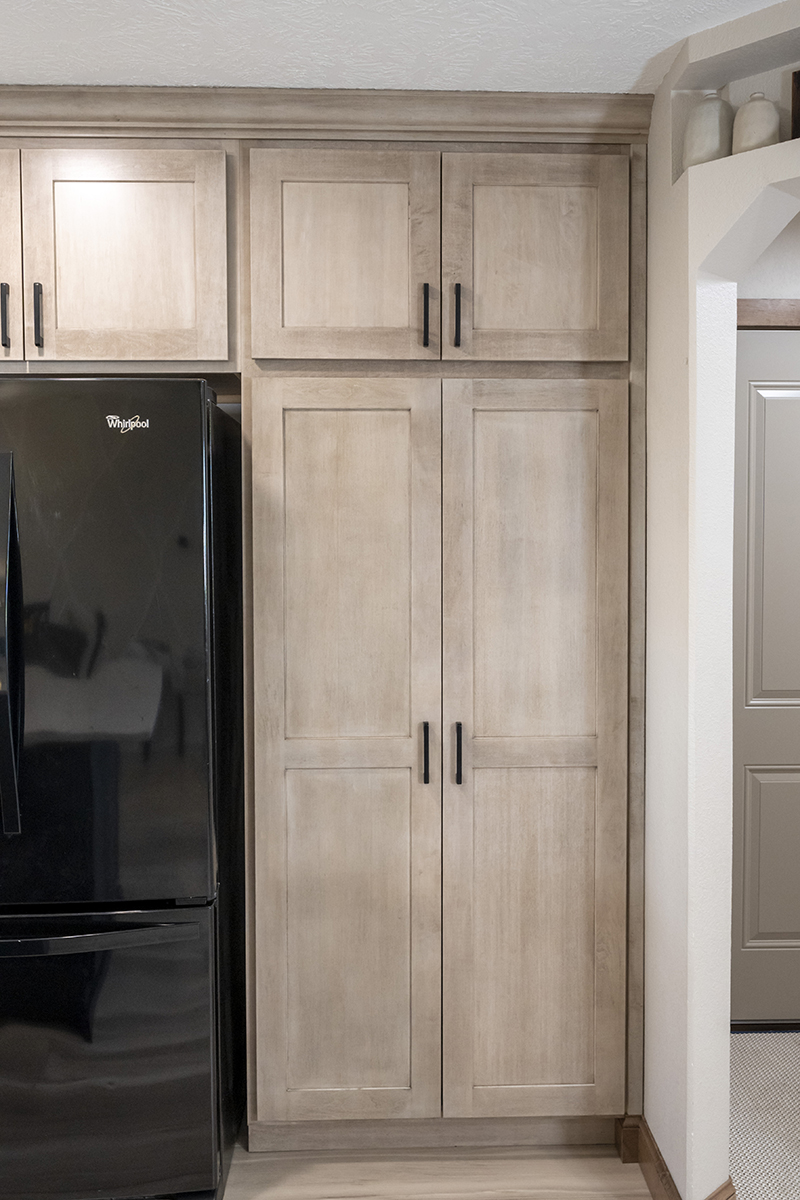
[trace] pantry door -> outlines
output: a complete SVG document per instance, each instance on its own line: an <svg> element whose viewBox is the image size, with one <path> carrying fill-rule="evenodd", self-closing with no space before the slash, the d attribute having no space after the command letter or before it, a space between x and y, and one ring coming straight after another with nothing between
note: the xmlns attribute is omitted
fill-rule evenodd
<svg viewBox="0 0 800 1200"><path fill-rule="evenodd" d="M441 695L440 380L263 378L253 383L254 673L256 724L255 830L257 1091L259 1121L440 1116Z"/></svg>
<svg viewBox="0 0 800 1200"><path fill-rule="evenodd" d="M455 1117L616 1114L624 1112L625 1053L627 564L627 384L619 381L452 381L444 382L443 434L444 888L443 897L444 1115Z"/></svg>

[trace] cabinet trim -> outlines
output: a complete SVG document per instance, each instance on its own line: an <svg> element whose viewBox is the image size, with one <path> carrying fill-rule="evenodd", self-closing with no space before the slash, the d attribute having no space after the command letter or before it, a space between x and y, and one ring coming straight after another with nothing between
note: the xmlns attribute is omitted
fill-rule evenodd
<svg viewBox="0 0 800 1200"><path fill-rule="evenodd" d="M294 1121L277 1123L261 1122L250 1123L248 1133L248 1150L262 1152L322 1150L417 1149L441 1147L493 1147L516 1146L614 1145L614 1118L609 1116L595 1117L546 1117L498 1119L450 1118L379 1120Z"/></svg>
<svg viewBox="0 0 800 1200"><path fill-rule="evenodd" d="M0 132L8 135L77 133L87 135L113 132L118 136L179 136L190 134L248 137L285 135L306 138L381 136L388 139L420 137L531 140L567 140L621 142L647 140L653 96L636 94L609 95L520 92L462 92L313 89L34 86L6 85L0 87Z"/></svg>

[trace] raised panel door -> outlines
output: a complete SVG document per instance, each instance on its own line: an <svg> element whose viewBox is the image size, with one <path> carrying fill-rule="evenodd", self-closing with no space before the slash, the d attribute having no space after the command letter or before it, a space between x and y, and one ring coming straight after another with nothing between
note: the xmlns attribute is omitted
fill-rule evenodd
<svg viewBox="0 0 800 1200"><path fill-rule="evenodd" d="M475 381L444 381L443 570L444 891L443 895L444 1115L506 1117L616 1113L624 1111L627 751L626 732L627 646L627 384L614 381ZM458 775L458 724L462 758Z"/></svg>
<svg viewBox="0 0 800 1200"><path fill-rule="evenodd" d="M21 237L20 170L20 151L15 149L0 149L0 288L0 315L3 327L0 339L0 362L17 361L24 359L23 332L22 266Z"/></svg>
<svg viewBox="0 0 800 1200"><path fill-rule="evenodd" d="M228 358L225 152L221 150L57 150L22 150L26 346L28 358L67 360L211 360ZM41 301L34 298L34 285L41 284Z"/></svg>
<svg viewBox="0 0 800 1200"><path fill-rule="evenodd" d="M431 152L253 149L250 160L252 355L265 358L373 358L422 359L439 357L439 290L440 154Z"/></svg>
<svg viewBox="0 0 800 1200"><path fill-rule="evenodd" d="M438 1116L440 1109L440 745L440 381L263 379L254 382L253 435L256 744L255 819L257 1102L259 1121ZM423 722L430 728L430 779L423 775Z"/></svg>
<svg viewBox="0 0 800 1200"><path fill-rule="evenodd" d="M442 357L448 359L625 360L628 356L628 159L620 154L444 154L442 158Z"/></svg>
<svg viewBox="0 0 800 1200"><path fill-rule="evenodd" d="M738 334L734 543L733 868L731 1015L736 1022L775 1022L800 1020L800 883L796 866L800 847L800 653L796 602L800 585L800 491L797 462L800 445L800 358L796 332L747 330Z"/></svg>

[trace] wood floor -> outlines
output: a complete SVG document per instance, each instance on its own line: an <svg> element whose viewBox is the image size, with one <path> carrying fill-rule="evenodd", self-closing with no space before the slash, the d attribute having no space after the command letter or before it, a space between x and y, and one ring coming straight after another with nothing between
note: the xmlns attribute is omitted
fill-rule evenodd
<svg viewBox="0 0 800 1200"><path fill-rule="evenodd" d="M336 1152L250 1153L237 1147L223 1200L344 1200L348 1198L375 1198L379 1200L485 1200L651 1200L638 1164L622 1165L612 1147L591 1146L560 1149L555 1147L507 1149L427 1150L375 1153Z"/></svg>

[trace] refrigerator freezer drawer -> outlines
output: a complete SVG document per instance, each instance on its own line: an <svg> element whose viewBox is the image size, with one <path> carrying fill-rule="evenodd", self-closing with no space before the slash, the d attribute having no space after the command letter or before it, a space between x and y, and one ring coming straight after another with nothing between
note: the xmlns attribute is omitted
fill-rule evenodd
<svg viewBox="0 0 800 1200"><path fill-rule="evenodd" d="M196 908L71 916L0 917L0 1176L4 1200L76 1200L149 1196L214 1189L218 1175L213 983L214 908Z"/></svg>

